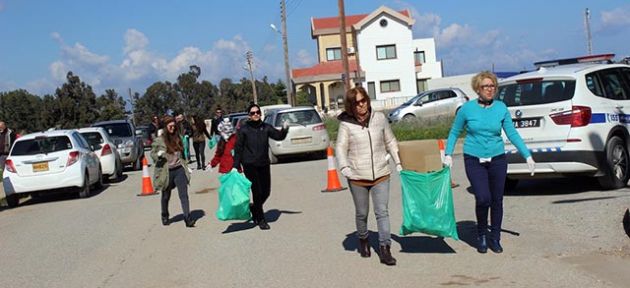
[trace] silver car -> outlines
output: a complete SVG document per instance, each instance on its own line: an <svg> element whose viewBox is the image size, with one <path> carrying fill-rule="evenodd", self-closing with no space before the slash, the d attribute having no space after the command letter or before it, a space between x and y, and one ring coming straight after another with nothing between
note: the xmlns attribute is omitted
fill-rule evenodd
<svg viewBox="0 0 630 288"><path fill-rule="evenodd" d="M287 136L283 141L269 140L269 155L271 163L278 163L278 157L292 155L310 153L314 153L318 156L326 156L325 151L329 144L329 137L325 126L318 112L312 107L295 107L283 109L275 109L267 111L264 122L270 124L280 130L284 121L288 121L290 128Z"/></svg>
<svg viewBox="0 0 630 288"><path fill-rule="evenodd" d="M136 130L133 124L126 120L112 120L110 121L103 121L92 124L92 127L102 127L110 136L116 145L123 165L131 165L134 170L142 170L142 158L144 155L144 147L142 138L136 134Z"/></svg>
<svg viewBox="0 0 630 288"><path fill-rule="evenodd" d="M390 122L396 122L402 120L412 120L420 118L426 119L435 118L446 116L454 116L456 112L463 104L469 100L468 96L464 92L457 88L445 88L443 89L438 89L425 91L404 103L390 112L388 116Z"/></svg>

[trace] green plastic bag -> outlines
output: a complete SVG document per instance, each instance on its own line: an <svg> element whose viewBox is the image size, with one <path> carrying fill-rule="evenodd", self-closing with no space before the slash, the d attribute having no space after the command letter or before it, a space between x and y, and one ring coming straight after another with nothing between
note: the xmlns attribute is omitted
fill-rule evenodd
<svg viewBox="0 0 630 288"><path fill-rule="evenodd" d="M209 149L213 149L217 144L219 139L217 135L216 135L212 137L208 140L207 144L209 148Z"/></svg>
<svg viewBox="0 0 630 288"><path fill-rule="evenodd" d="M184 159L188 159L189 157L189 137L188 135L184 135L182 138L182 143L184 147Z"/></svg>
<svg viewBox="0 0 630 288"><path fill-rule="evenodd" d="M232 171L219 177L220 185L218 193L219 201L219 206L216 212L216 217L220 220L224 221L229 220L250 220L250 214L249 206L250 198L250 192L251 182L243 175L235 171Z"/></svg>
<svg viewBox="0 0 630 288"><path fill-rule="evenodd" d="M400 235L406 235L416 232L420 232L432 235L444 237L450 237L459 241L456 225L450 177L450 168L446 167L439 171L428 173L419 173L412 171L404 170L400 173L402 190L403 220L400 230Z"/></svg>

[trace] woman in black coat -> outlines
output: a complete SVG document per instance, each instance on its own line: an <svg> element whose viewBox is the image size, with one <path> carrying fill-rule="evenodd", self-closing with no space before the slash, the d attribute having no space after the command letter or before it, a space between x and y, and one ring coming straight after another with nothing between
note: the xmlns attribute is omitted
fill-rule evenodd
<svg viewBox="0 0 630 288"><path fill-rule="evenodd" d="M250 204L250 210L252 214L252 220L263 230L267 230L271 228L264 217L263 205L270 195L270 173L269 148L268 139L283 140L286 136L288 132L288 123L284 122L282 130L278 130L269 124L262 121L261 116L261 110L258 105L253 104L248 107L249 119L238 131L237 141L234 151L234 158L233 171L242 165L244 174L252 183L253 204Z"/></svg>

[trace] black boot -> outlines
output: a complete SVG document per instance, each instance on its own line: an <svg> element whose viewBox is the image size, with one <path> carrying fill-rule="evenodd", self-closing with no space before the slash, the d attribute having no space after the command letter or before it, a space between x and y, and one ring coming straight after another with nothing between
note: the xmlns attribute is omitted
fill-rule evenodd
<svg viewBox="0 0 630 288"><path fill-rule="evenodd" d="M487 240L486 235L481 235L479 236L478 237L478 244L477 251L480 253L486 253L488 248Z"/></svg>
<svg viewBox="0 0 630 288"><path fill-rule="evenodd" d="M164 226L168 226L170 223L169 219L169 215L167 214L162 214L161 219L162 223Z"/></svg>
<svg viewBox="0 0 630 288"><path fill-rule="evenodd" d="M270 228L270 227L267 222L263 217L259 222L258 224L260 229L263 230L269 230Z"/></svg>
<svg viewBox="0 0 630 288"><path fill-rule="evenodd" d="M258 216L253 209L253 204L251 203L250 202L249 207L251 215L251 221L256 225L260 224L259 223L259 218Z"/></svg>
<svg viewBox="0 0 630 288"><path fill-rule="evenodd" d="M362 257L366 258L371 256L370 246L369 244L369 240L368 238L362 239L360 237L359 242L359 250L361 257Z"/></svg>
<svg viewBox="0 0 630 288"><path fill-rule="evenodd" d="M396 258L392 257L390 249L390 245L385 245L387 246L380 246L380 252L379 254L380 262L389 266L397 265L396 264Z"/></svg>
<svg viewBox="0 0 630 288"><path fill-rule="evenodd" d="M196 220L197 219L194 219L190 216L186 217L184 219L186 227L194 227Z"/></svg>
<svg viewBox="0 0 630 288"><path fill-rule="evenodd" d="M493 251L495 253L501 253L503 252L503 248L502 247L500 244L499 240L494 239L490 239L489 242L488 246L492 252Z"/></svg>

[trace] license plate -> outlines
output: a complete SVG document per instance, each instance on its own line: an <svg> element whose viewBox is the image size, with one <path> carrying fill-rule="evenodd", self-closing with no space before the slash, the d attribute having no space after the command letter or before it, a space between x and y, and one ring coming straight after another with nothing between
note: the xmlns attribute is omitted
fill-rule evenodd
<svg viewBox="0 0 630 288"><path fill-rule="evenodd" d="M39 172L48 171L49 169L49 167L48 162L38 162L40 163L36 163L32 164L33 170L33 172Z"/></svg>
<svg viewBox="0 0 630 288"><path fill-rule="evenodd" d="M525 128L540 127L540 119L542 118L524 118L522 119L515 119L513 120L513 124L515 128Z"/></svg>
<svg viewBox="0 0 630 288"><path fill-rule="evenodd" d="M291 141L292 144L303 144L312 143L312 137L305 137L303 138L292 138Z"/></svg>

